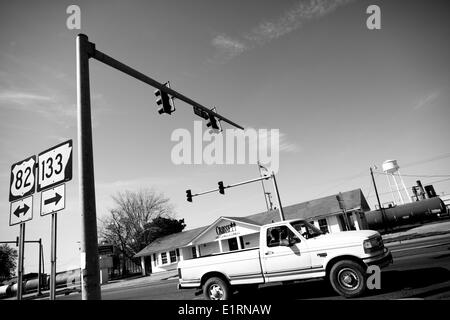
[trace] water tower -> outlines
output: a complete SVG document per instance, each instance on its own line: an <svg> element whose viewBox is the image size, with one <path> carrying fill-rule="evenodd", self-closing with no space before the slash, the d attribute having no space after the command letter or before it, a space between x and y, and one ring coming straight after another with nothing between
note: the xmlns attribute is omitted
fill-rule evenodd
<svg viewBox="0 0 450 320"><path fill-rule="evenodd" d="M389 188L390 188L394 203L398 203L395 198L395 193L397 193L401 204L405 204L404 195L407 202L411 202L410 194L409 195L402 177L401 176L399 170L399 166L396 160L387 160L382 163L382 168L385 173L388 180ZM393 191L394 185L396 190Z"/></svg>

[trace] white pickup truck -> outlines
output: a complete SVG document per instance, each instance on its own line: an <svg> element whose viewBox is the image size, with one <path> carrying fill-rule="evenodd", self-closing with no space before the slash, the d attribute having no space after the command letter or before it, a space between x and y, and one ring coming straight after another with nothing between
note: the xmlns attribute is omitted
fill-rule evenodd
<svg viewBox="0 0 450 320"><path fill-rule="evenodd" d="M260 232L260 248L246 249L210 255L188 260L180 261L178 265L179 289L190 288L198 288L203 291L206 299L213 300L222 300L229 299L235 288L256 287L260 284L278 282L285 282L318 278L327 278L336 292L345 297L356 297L362 295L367 287L367 268L371 265L378 265L381 269L393 262L392 256L389 250L384 247L380 234L376 231L368 230L339 232L331 234L325 234L311 224L303 220L288 220L262 226Z"/></svg>

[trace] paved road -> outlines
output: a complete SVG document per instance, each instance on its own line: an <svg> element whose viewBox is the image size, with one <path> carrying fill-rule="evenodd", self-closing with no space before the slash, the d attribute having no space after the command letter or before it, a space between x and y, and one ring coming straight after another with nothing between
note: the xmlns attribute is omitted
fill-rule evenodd
<svg viewBox="0 0 450 320"><path fill-rule="evenodd" d="M394 264L383 270L381 277L381 289L370 291L364 299L398 299L413 298L436 299L450 299L450 237L443 239L425 239L412 243L390 246L394 259ZM177 280L166 280L159 283L132 286L121 288L110 288L102 290L102 299L109 300L148 300L152 299L169 300L182 300L203 299L203 296L195 296L194 290L183 290L179 292L176 288ZM327 281L312 281L279 286L266 286L252 292L251 298L263 300L274 299L344 299L333 291ZM80 294L72 294L65 296L57 296L58 300L75 300L80 299ZM238 293L234 297L240 300L249 296Z"/></svg>

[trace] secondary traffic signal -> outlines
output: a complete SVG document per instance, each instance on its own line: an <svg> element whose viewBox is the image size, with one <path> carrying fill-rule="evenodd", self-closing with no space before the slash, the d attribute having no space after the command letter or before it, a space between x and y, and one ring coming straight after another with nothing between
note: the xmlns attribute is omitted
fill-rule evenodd
<svg viewBox="0 0 450 320"><path fill-rule="evenodd" d="M192 202L192 194L190 189L188 189L187 191L186 189L186 194L187 200L188 202Z"/></svg>
<svg viewBox="0 0 450 320"><path fill-rule="evenodd" d="M166 113L170 115L174 110L172 103L171 105L171 100L168 94L158 89L154 91L154 93L157 98L156 102L158 106L160 106L158 113L161 114Z"/></svg>
<svg viewBox="0 0 450 320"><path fill-rule="evenodd" d="M219 181L218 184L219 188L219 192L220 194L224 194L225 193L224 190L225 189L223 183L223 181Z"/></svg>
<svg viewBox="0 0 450 320"><path fill-rule="evenodd" d="M19 237L16 237L16 246L19 246Z"/></svg>

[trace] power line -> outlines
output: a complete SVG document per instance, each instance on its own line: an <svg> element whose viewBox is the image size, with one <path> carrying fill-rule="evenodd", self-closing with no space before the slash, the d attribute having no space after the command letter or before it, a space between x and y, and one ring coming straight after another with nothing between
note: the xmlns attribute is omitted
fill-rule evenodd
<svg viewBox="0 0 450 320"><path fill-rule="evenodd" d="M407 163L401 167L407 167L414 166L416 165L434 161L443 159L448 158L450 157L450 152L448 152L446 153L428 158L427 158L409 163Z"/></svg>
<svg viewBox="0 0 450 320"><path fill-rule="evenodd" d="M445 179L439 180L428 182L426 183L432 184L441 183L439 182L449 181L450 179L450 178ZM397 192L397 190L392 190L394 191L387 191L382 193L378 193L381 195L393 193ZM406 188L411 188L414 186L409 186ZM368 195L366 198L370 198L369 197ZM371 197L375 196L373 195L371 196L369 196Z"/></svg>
<svg viewBox="0 0 450 320"><path fill-rule="evenodd" d="M450 175L428 175L420 174L422 175L416 174L393 174L382 172L373 172L382 175L389 175L403 177L411 177L422 178L426 178L437 177L435 178L442 177L450 177Z"/></svg>

